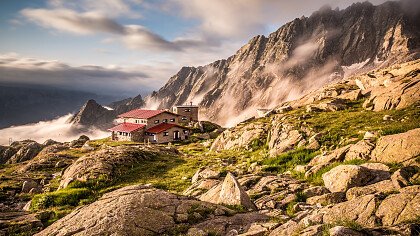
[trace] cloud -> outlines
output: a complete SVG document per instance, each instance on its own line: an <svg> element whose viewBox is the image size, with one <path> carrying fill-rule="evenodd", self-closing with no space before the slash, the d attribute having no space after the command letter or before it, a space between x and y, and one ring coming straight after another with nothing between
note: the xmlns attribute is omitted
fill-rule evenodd
<svg viewBox="0 0 420 236"><path fill-rule="evenodd" d="M354 2L362 1L364 0L343 0L339 1L327 0L296 0L292 1L284 0L243 0L239 1L235 0L191 0L187 1L181 0L170 0L168 4L163 8L171 12L175 8L179 8L181 16L198 20L200 23L196 30L201 30L206 37L218 40L246 39L257 34L265 34L272 30L272 25L276 29L281 25L289 21L304 15L308 16L325 4L334 7L346 7ZM387 0L369 0L375 4L380 4Z"/></svg>
<svg viewBox="0 0 420 236"><path fill-rule="evenodd" d="M52 28L60 31L73 33L78 34L91 34L101 32L116 34L124 34L125 28L111 19L105 17L98 13L93 12L79 13L75 11L67 9L59 8L61 9L25 9L21 11L21 14L30 20L44 27L48 28Z"/></svg>
<svg viewBox="0 0 420 236"><path fill-rule="evenodd" d="M163 69L159 70L150 66L138 66L130 68L123 68L116 66L111 66L107 67L87 65L74 67L58 61L51 61L25 57L22 57L16 54L0 54L0 82L44 85L60 87L66 89L71 89L110 95L131 96L141 93L144 95L150 92L157 87L161 86L165 82L164 78L172 72ZM142 71L147 71L153 73L146 73Z"/></svg>
<svg viewBox="0 0 420 236"><path fill-rule="evenodd" d="M48 4L51 8L55 8L76 9L79 11L92 12L111 17L115 17L123 15L129 18L139 18L142 16L134 10L133 6L139 5L144 2L141 0L103 0L99 1L91 0L74 0L70 1L66 0L49 0Z"/></svg>
<svg viewBox="0 0 420 236"><path fill-rule="evenodd" d="M89 138L94 139L104 138L109 136L109 133L96 129L90 129L86 131L82 132L71 124L65 122L73 115L69 114L50 121L42 121L37 123L19 126L12 127L4 129L0 129L0 145L9 145L9 137L14 141L29 139L42 143L47 139L51 139L62 142L70 141L76 139L83 134L87 135Z"/></svg>
<svg viewBox="0 0 420 236"><path fill-rule="evenodd" d="M138 49L160 51L181 51L185 49L203 46L207 45L202 40L196 39L178 38L172 41L167 40L143 26L139 25L123 25L112 19L102 13L97 11L79 12L69 9L62 8L46 9L34 9L28 8L21 11L22 15L29 20L43 27L53 29L64 32L80 35L89 35L99 33L105 33L119 36L120 41L130 49Z"/></svg>

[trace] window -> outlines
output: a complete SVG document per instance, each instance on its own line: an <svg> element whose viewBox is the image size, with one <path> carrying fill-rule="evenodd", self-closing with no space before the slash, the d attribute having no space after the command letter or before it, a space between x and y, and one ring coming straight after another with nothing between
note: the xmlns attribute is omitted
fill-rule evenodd
<svg viewBox="0 0 420 236"><path fill-rule="evenodd" d="M171 122L175 122L175 118L171 118L170 121Z"/></svg>
<svg viewBox="0 0 420 236"><path fill-rule="evenodd" d="M163 123L167 123L168 121L168 119L163 119L162 121Z"/></svg>
<svg viewBox="0 0 420 236"><path fill-rule="evenodd" d="M170 134L167 132L163 132L163 136L168 136Z"/></svg>
<svg viewBox="0 0 420 236"><path fill-rule="evenodd" d="M183 111L187 112L190 112L192 110L188 108Z"/></svg>
<svg viewBox="0 0 420 236"><path fill-rule="evenodd" d="M184 135L185 134L188 134L188 130L183 130Z"/></svg>
<svg viewBox="0 0 420 236"><path fill-rule="evenodd" d="M183 116L185 117L180 118L185 121L186 119L187 121L187 117Z"/></svg>
<svg viewBox="0 0 420 236"><path fill-rule="evenodd" d="M157 124L159 123L159 120L155 120L154 123Z"/></svg>

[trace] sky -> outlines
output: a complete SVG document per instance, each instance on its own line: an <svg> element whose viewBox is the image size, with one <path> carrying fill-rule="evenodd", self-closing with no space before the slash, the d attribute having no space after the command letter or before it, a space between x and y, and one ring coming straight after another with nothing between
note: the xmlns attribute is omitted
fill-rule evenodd
<svg viewBox="0 0 420 236"><path fill-rule="evenodd" d="M293 0L114 0L30 0L2 0L0 4L0 82L9 83L43 85L92 92L100 94L124 96L146 95L152 91L157 90L183 66L195 66L204 65L216 60L226 58L231 55L255 35L267 35L289 21L302 16L309 16L324 5L342 9L358 0ZM384 0L369 0L376 5L385 2Z"/></svg>

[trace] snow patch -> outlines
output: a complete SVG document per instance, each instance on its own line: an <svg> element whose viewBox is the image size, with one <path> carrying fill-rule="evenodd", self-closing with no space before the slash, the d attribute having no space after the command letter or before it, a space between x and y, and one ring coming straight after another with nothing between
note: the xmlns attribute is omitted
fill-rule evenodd
<svg viewBox="0 0 420 236"><path fill-rule="evenodd" d="M344 77L347 77L353 74L364 67L371 59L367 59L364 61L359 63L355 63L349 66L342 66L342 68L344 72Z"/></svg>

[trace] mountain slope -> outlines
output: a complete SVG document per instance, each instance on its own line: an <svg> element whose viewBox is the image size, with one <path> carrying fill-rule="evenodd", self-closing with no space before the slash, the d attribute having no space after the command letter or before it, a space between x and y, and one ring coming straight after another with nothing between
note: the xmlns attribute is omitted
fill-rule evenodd
<svg viewBox="0 0 420 236"><path fill-rule="evenodd" d="M402 2L388 2L378 6L366 2L354 4L346 9L341 11L324 8L314 13L309 17L302 17L286 24L267 37L263 36L256 36L229 58L217 61L202 67L184 67L168 81L166 85L146 99L149 103L158 102L160 108L166 108L191 101L199 104L202 108L203 118L225 125L230 125L242 120L249 114L255 115L255 108L271 107L283 101L298 98L305 92L318 88L327 83L358 72L362 72L374 68L385 66L395 62L400 62L418 58L420 41L419 14L409 14L404 11Z"/></svg>

